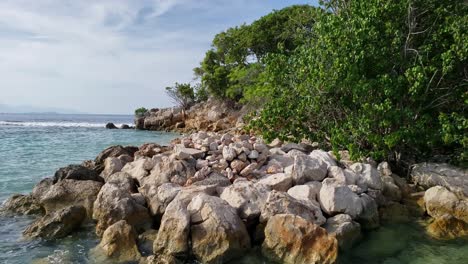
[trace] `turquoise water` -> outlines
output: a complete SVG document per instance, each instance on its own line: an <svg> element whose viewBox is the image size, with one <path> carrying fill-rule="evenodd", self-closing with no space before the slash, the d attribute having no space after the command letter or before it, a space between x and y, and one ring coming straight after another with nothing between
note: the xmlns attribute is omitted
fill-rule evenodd
<svg viewBox="0 0 468 264"><path fill-rule="evenodd" d="M56 169L70 164L79 163L85 160L93 159L105 148L112 145L140 145L147 142L155 142L161 144L165 144L178 135L170 133L164 133L130 130L108 130L104 128L105 122L113 122L117 125L123 123L132 124L132 116L66 115L40 115L0 114L0 203L14 193L29 193L35 184L43 178L53 175ZM57 241L21 241L21 232L32 220L28 217L0 217L0 263L29 263L34 259L48 257L51 263L86 263L88 249L97 243L96 237L86 229L63 240Z"/></svg>
<svg viewBox="0 0 468 264"><path fill-rule="evenodd" d="M45 177L53 175L56 169L74 163L80 163L84 160L92 159L105 148L112 145L140 145L147 142L167 143L177 135L173 134L130 130L107 130L103 128L105 123L109 121L119 124L132 122L131 116L41 115L10 115L0 114L0 203L14 193L29 193L36 182ZM438 241L429 238L421 227L415 224L386 226L365 235L363 241L350 251L340 254L339 264L468 264L468 240ZM59 241L21 241L21 231L33 220L28 217L0 217L0 263L17 264L30 263L37 259L47 259L47 263L93 263L88 257L88 251L98 243L93 227L85 227L79 232ZM248 255L232 263L253 264L271 263L262 257L258 250L253 250Z"/></svg>

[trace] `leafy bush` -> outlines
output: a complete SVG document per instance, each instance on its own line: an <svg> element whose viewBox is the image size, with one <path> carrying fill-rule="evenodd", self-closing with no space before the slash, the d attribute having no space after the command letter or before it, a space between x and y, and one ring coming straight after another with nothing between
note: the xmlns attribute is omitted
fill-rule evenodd
<svg viewBox="0 0 468 264"><path fill-rule="evenodd" d="M194 89L191 85L190 83L175 83L175 85L171 87L166 87L166 92L171 99L179 106L184 109L188 109L195 101L195 94Z"/></svg>
<svg viewBox="0 0 468 264"><path fill-rule="evenodd" d="M395 159L408 154L424 157L438 150L456 153L461 162L466 161L467 133L466 111L468 103L467 79L468 71L468 9L463 0L405 0L401 1L381 0L336 0L323 3L324 12L317 12L312 36L292 53L269 53L265 59L265 70L262 77L261 91L267 99L263 109L254 114L252 127L262 132L267 139L279 138L296 140L307 139L328 142L333 149L349 149L353 158L370 155L377 159L391 158Z"/></svg>
<svg viewBox="0 0 468 264"><path fill-rule="evenodd" d="M135 110L135 116L140 117L145 115L145 113L149 110L143 107L141 107Z"/></svg>

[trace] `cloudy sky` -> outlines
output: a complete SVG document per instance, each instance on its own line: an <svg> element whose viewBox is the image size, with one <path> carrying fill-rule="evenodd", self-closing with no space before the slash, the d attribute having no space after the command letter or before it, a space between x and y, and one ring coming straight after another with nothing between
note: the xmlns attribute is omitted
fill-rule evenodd
<svg viewBox="0 0 468 264"><path fill-rule="evenodd" d="M67 109L90 113L126 114L141 106L150 107L163 107L173 105L164 93L164 88L176 82L183 82L192 80L192 69L198 65L215 34L229 27L252 21L269 12L293 4L316 3L310 0L102 0L0 0L0 104L34 106L43 109L54 108Z"/></svg>

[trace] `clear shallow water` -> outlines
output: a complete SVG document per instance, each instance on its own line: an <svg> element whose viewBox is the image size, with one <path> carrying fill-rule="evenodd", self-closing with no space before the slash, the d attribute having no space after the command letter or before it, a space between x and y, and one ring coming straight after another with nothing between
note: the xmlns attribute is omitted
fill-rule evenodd
<svg viewBox="0 0 468 264"><path fill-rule="evenodd" d="M93 159L105 148L112 145L140 145L147 142L155 142L161 144L168 144L177 134L129 130L108 130L103 127L108 122L113 122L117 125L124 124L133 124L132 116L78 115L60 115L38 114L27 115L21 114L0 114L0 204L14 193L29 193L37 182L45 177L52 176L57 169L69 164L80 163L85 160ZM21 232L32 220L28 217L0 217L0 263L30 263L34 259L47 257L51 260L47 263L86 263L88 249L96 244L97 240L93 233L85 230L63 240L57 241L21 241Z"/></svg>
<svg viewBox="0 0 468 264"><path fill-rule="evenodd" d="M105 148L112 145L140 145L147 142L167 143L177 135L165 133L129 130L107 130L103 128L106 122L123 123L132 124L132 116L49 115L10 115L0 114L0 203L14 193L29 193L36 182L45 177L53 175L56 169L74 163L80 163L84 160L92 159ZM366 234L363 241L349 252L340 253L339 264L468 264L468 240L436 241L426 236L423 229L416 225L395 225L384 227ZM33 220L28 217L0 217L0 264L12 263L17 264L30 263L41 258L47 261L39 263L94 263L93 259L88 259L88 251L98 243L93 231L93 227L88 227L64 239L56 241L21 241L21 232ZM250 264L271 263L262 257L258 250L252 250L243 258L231 263Z"/></svg>

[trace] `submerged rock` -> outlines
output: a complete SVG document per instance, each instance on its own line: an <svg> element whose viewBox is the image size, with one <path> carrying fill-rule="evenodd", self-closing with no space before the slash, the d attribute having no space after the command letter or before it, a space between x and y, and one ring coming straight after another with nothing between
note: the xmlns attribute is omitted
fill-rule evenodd
<svg viewBox="0 0 468 264"><path fill-rule="evenodd" d="M329 236L324 229L298 216L289 214L279 214L270 218L265 229L265 240L262 246L262 251L265 256L274 261L289 264L320 264L335 263L338 253L338 243L335 237Z"/></svg>
<svg viewBox="0 0 468 264"><path fill-rule="evenodd" d="M37 238L39 237L47 239L62 238L66 236L79 227L86 217L86 209L81 206L69 206L71 207L64 208L54 212L49 213L34 222L23 231L23 236L30 238Z"/></svg>
<svg viewBox="0 0 468 264"><path fill-rule="evenodd" d="M441 186L436 186L427 190L424 195L425 206L428 214L436 219L445 215L450 215L468 224L468 199L459 199L456 195L445 188Z"/></svg>
<svg viewBox="0 0 468 264"><path fill-rule="evenodd" d="M427 233L437 239L444 239L444 240L457 238L464 237L468 237L468 223L460 220L450 215L444 215L437 218L431 223L427 226Z"/></svg>

